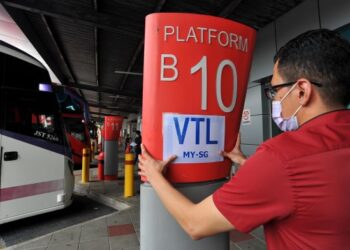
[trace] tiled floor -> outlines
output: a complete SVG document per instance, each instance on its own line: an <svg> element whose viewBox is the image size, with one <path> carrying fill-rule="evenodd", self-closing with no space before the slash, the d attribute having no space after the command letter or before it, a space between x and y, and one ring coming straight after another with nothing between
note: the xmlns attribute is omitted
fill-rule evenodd
<svg viewBox="0 0 350 250"><path fill-rule="evenodd" d="M92 181L88 184L80 184L79 173L76 174L76 189L78 193L83 194L101 201L115 207L119 207L119 211L102 217L49 234L37 239L32 240L7 249L57 250L67 249L78 250L136 250L140 249L139 243L140 227L140 215L139 211L140 207L140 203L139 195L129 198L123 198L123 180L104 182L93 181L96 179L96 169L91 170ZM263 228L258 228L250 234L243 234L236 231L231 232L230 237L230 250L241 249L255 249L259 250L266 249L263 232Z"/></svg>

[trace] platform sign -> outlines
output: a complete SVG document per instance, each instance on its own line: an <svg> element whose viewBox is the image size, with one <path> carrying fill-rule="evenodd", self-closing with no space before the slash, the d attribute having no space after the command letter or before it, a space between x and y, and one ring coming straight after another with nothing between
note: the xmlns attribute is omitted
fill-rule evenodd
<svg viewBox="0 0 350 250"><path fill-rule="evenodd" d="M104 135L105 140L110 141L114 141L118 140L122 126L123 121L123 117L119 116L105 116L104 127Z"/></svg>
<svg viewBox="0 0 350 250"><path fill-rule="evenodd" d="M142 135L143 142L152 155L158 159L164 159L172 154L176 154L178 158L168 169L167 176L170 181L177 182L191 182L213 180L226 177L229 173L231 165L230 161L220 156L220 150L231 151L234 145L240 125L255 38L255 30L249 27L233 21L217 17L193 14L173 13L157 13L146 16L143 86Z"/></svg>

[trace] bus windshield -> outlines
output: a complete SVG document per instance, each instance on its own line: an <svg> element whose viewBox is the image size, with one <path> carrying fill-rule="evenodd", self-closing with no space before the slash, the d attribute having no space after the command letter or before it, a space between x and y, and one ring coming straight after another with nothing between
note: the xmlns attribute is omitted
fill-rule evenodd
<svg viewBox="0 0 350 250"><path fill-rule="evenodd" d="M68 133L76 139L85 144L87 144L86 132L86 128L84 122L83 124L81 117L80 119L78 118L64 117L64 121L67 133Z"/></svg>

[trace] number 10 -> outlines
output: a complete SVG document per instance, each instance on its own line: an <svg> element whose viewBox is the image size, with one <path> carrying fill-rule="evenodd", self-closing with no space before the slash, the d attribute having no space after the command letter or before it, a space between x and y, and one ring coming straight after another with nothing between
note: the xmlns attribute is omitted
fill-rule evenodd
<svg viewBox="0 0 350 250"><path fill-rule="evenodd" d="M219 106L223 112L231 112L234 108L236 103L237 97L237 72L236 68L234 64L231 60L226 59L221 61L217 69L216 76L216 96L217 102ZM229 66L232 70L233 82L232 80L233 88L233 93L231 102L229 106L225 106L222 100L222 93L221 89L222 81L222 72L225 66ZM202 83L202 94L201 109L206 111L207 107L207 57L203 56L201 60L197 64L191 68L191 75L202 69L202 75L201 79Z"/></svg>

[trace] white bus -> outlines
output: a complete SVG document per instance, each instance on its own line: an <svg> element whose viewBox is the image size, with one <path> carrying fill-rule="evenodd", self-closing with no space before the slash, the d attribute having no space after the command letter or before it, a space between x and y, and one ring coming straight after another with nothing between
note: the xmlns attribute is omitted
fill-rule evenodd
<svg viewBox="0 0 350 250"><path fill-rule="evenodd" d="M0 41L0 155L0 224L19 219L63 208L71 204L74 185L73 166L71 156L60 115L58 102L50 84L47 84L50 80L47 70L36 60L30 56Z"/></svg>

